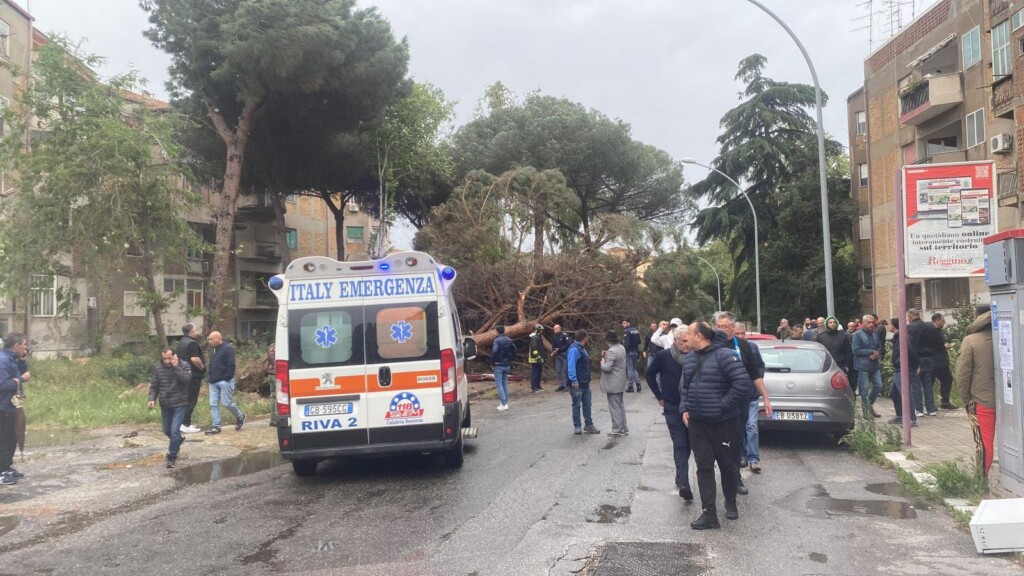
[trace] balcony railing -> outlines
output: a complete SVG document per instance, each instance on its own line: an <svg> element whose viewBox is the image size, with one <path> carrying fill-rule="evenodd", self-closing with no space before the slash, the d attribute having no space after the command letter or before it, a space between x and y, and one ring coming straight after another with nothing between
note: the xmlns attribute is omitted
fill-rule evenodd
<svg viewBox="0 0 1024 576"><path fill-rule="evenodd" d="M953 73L927 76L900 95L900 124L920 125L955 107L963 102L963 90L961 84L960 73Z"/></svg>
<svg viewBox="0 0 1024 576"><path fill-rule="evenodd" d="M1008 172L999 173L997 181L997 198L1002 199L1012 197L1016 197L1018 193L1017 184L1018 180L1016 171L1008 171Z"/></svg>
<svg viewBox="0 0 1024 576"><path fill-rule="evenodd" d="M1014 81L1001 81L1003 82L994 83L992 89L992 106L993 110L997 110L1008 104L1012 104L1015 97ZM1009 80L1008 76L1003 78Z"/></svg>
<svg viewBox="0 0 1024 576"><path fill-rule="evenodd" d="M929 100L929 83L925 81L900 97L901 103L901 116L905 115L926 104Z"/></svg>

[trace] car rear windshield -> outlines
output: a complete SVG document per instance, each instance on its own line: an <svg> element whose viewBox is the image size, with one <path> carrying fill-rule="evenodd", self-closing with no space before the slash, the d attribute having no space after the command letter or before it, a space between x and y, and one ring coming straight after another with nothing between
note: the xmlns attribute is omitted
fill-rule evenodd
<svg viewBox="0 0 1024 576"><path fill-rule="evenodd" d="M829 368L831 361L827 353L823 350L807 348L787 347L762 347L760 351L765 363L766 372L816 373L826 372Z"/></svg>

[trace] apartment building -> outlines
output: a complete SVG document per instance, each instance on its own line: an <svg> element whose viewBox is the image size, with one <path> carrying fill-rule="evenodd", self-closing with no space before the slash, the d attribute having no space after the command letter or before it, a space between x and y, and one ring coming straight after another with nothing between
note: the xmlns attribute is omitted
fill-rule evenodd
<svg viewBox="0 0 1024 576"><path fill-rule="evenodd" d="M971 161L994 161L998 203L991 208L999 230L1021 227L1016 169L1019 148L1014 141L1019 133L1016 123L1024 73L1014 80L1013 67L1024 53L1024 0L1010 1L968 0L940 0L867 58L864 64L864 85L847 99L852 196L856 199L860 214L854 230L863 277L861 294L863 308L889 318L897 313L896 204L901 198L900 169L905 166ZM939 278L907 278L906 305L929 310L946 310L987 297L983 276L952 276Z"/></svg>

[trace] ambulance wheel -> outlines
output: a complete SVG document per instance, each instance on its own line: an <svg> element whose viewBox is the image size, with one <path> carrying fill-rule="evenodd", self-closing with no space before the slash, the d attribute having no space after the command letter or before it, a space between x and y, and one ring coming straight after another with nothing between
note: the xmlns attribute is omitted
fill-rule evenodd
<svg viewBox="0 0 1024 576"><path fill-rule="evenodd" d="M464 428L467 428L471 426L471 404L467 403L466 414L461 426Z"/></svg>
<svg viewBox="0 0 1024 576"><path fill-rule="evenodd" d="M296 475L301 476L311 476L315 474L318 462L314 460L302 460L300 461L292 461L293 470Z"/></svg>
<svg viewBox="0 0 1024 576"><path fill-rule="evenodd" d="M464 445L463 438L460 436L459 440L444 455L444 463L445 467L453 469L459 469L463 466L464 460L464 453L463 449Z"/></svg>

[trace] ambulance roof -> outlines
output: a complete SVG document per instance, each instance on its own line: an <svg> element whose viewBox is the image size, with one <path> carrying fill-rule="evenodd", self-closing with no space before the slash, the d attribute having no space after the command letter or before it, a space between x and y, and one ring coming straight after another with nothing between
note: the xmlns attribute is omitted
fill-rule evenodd
<svg viewBox="0 0 1024 576"><path fill-rule="evenodd" d="M331 258L320 256L313 256L296 259L289 264L283 276L290 280L307 280L320 278L363 277L377 275L420 273L437 273L440 266L430 255L416 251L395 252L379 260L355 261L342 262Z"/></svg>

